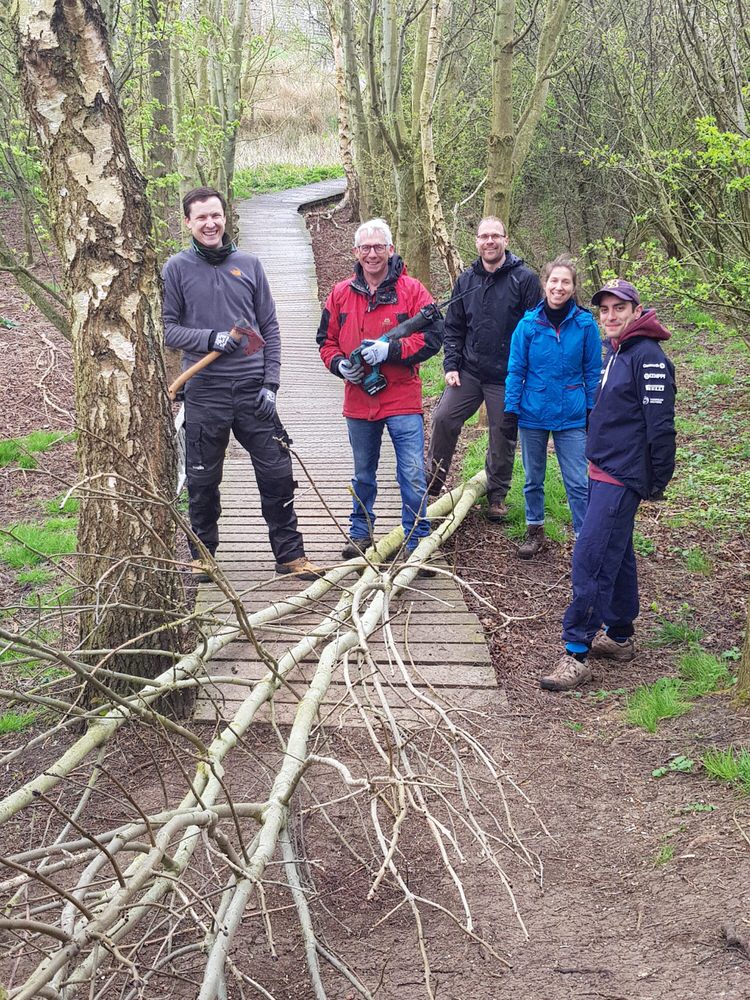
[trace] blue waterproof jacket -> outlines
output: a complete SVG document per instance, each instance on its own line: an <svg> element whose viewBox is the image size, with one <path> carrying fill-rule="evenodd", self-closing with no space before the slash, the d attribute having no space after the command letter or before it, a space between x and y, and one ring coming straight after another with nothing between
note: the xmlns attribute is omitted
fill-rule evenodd
<svg viewBox="0 0 750 1000"><path fill-rule="evenodd" d="M601 371L602 343L597 325L591 313L573 303L558 330L552 325L544 312L544 301L524 315L513 333L506 384L504 410L519 414L519 426L547 430L562 430L586 426L587 411L593 408Z"/></svg>
<svg viewBox="0 0 750 1000"><path fill-rule="evenodd" d="M675 465L675 402L676 388L674 366L662 350L661 343L671 336L658 319L653 309L648 309L628 327L618 342L610 342L595 406L590 417L586 456L593 464L645 499L659 496L671 479Z"/></svg>

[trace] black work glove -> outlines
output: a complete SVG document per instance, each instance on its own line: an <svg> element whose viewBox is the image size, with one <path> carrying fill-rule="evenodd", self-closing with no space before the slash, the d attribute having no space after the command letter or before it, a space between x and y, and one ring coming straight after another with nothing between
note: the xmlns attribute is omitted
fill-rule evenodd
<svg viewBox="0 0 750 1000"><path fill-rule="evenodd" d="M590 418L592 410L587 408L586 413L585 429L588 433L589 428Z"/></svg>
<svg viewBox="0 0 750 1000"><path fill-rule="evenodd" d="M649 498L648 497L649 502L662 502L666 500L664 489L658 489L653 491Z"/></svg>
<svg viewBox="0 0 750 1000"><path fill-rule="evenodd" d="M239 341L234 338L229 331L224 331L213 334L213 344L209 339L209 349L219 351L224 354L228 355L235 351L239 345Z"/></svg>
<svg viewBox="0 0 750 1000"><path fill-rule="evenodd" d="M255 405L255 414L259 419L266 420L271 419L274 415L276 411L276 391L266 386L262 387L258 394Z"/></svg>
<svg viewBox="0 0 750 1000"><path fill-rule="evenodd" d="M338 362L337 369L337 373L347 381L356 384L361 383L364 377L364 369L363 365L356 363L344 358Z"/></svg>
<svg viewBox="0 0 750 1000"><path fill-rule="evenodd" d="M517 413L506 411L504 417L501 427L501 431L507 440L515 442L518 436L518 422L519 418Z"/></svg>

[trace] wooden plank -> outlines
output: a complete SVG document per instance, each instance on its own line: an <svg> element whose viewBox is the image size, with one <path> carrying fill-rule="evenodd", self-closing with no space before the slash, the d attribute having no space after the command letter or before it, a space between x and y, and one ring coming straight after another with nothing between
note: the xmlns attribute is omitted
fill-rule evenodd
<svg viewBox="0 0 750 1000"><path fill-rule="evenodd" d="M346 531L351 504L352 458L342 415L343 384L323 369L314 338L320 315L310 240L297 208L303 201L332 194L341 182L323 182L306 188L257 197L239 204L240 246L259 255L264 264L275 299L282 333L282 382L278 409L307 473L294 458L294 473L299 485L294 504L309 556L323 566L340 565L343 536L337 524ZM464 708L484 705L496 715L504 697L497 687L480 621L466 606L459 587L449 575L442 574L433 579L418 578L392 608L392 625L397 642L403 643L406 636L415 667L448 703ZM231 441L222 484L221 544L217 553L220 568L249 612L308 587L309 583L276 575L251 463L241 446ZM199 699L196 719L228 718L247 694L249 685L267 671L251 644L239 640L224 649L211 663L210 672L234 676L237 681ZM400 523L401 501L395 477L395 455L386 433L378 472L377 533L383 535ZM322 617L309 612L283 621L287 634L265 628L257 634L276 654L284 651ZM234 622L234 610L215 585L200 586L197 606L208 620ZM357 714L338 708L346 690L337 678L328 695L322 715L331 714L331 724L359 725ZM404 682L392 682L393 710L415 719ZM315 654L296 668L290 681L304 690L305 678L311 677L317 660ZM279 691L280 722L290 723L294 709L294 697L287 691ZM371 647L386 672L389 667L380 632L371 638ZM334 590L323 603L323 611L330 612L339 596ZM294 259L294 282L288 281L290 256ZM448 570L451 564L442 557L435 564Z"/></svg>

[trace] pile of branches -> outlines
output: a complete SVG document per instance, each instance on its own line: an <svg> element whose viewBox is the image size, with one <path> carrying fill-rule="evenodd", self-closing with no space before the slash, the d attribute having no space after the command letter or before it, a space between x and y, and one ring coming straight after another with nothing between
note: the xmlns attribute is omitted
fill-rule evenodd
<svg viewBox="0 0 750 1000"><path fill-rule="evenodd" d="M306 852L302 821L314 820L367 877L369 899L387 898L386 920L403 909L411 915L426 997L435 997L435 980L425 926L428 917L447 920L503 968L508 961L478 928L466 873L468 864L483 864L483 886L491 878L501 887L524 935L525 930L506 867L509 859L534 879L541 879L541 864L514 826L514 806L532 804L482 740L481 718L446 704L419 677L393 631L395 602L411 585L419 569L455 531L485 487L482 474L429 508L434 529L405 563L386 560L404 541L398 528L361 558L335 567L301 593L248 615L240 595L219 574L219 584L232 609L231 621L208 608L198 615L202 643L155 679L133 677L138 692L85 708L72 690L94 674L103 688L119 679L109 675L107 650L93 664L33 637L0 629L0 647L65 671L32 691L16 686L0 691L10 703L42 707L54 725L4 756L5 774L37 744L75 728L64 753L0 801L0 821L7 831L31 828L28 848L0 858L2 974L12 998L152 998L165 977L188 984L186 995L203 1000L251 996L274 997L274 982L261 982L245 948L238 948L244 921L259 920L269 952L274 952L271 894L292 897L306 958L309 983L315 997L375 994L339 949L324 940L315 911L315 877ZM214 670L216 653L236 639L251 640L269 671L243 693L242 701L205 742L199 724L181 724L158 711L166 694L189 687L213 698L219 685L241 682ZM184 781L185 793L157 810L108 761L108 746L125 725L152 728L167 748L169 768ZM259 796L251 799L234 789L237 758L252 753L251 738L264 706L270 717L278 757ZM361 745L354 756L329 752L333 742L319 719L333 679L346 688L345 716L356 716ZM318 617L281 655L271 653L257 635L262 628L293 635L296 617ZM410 853L418 840L433 872L427 887L415 886L409 876ZM274 697L284 687L298 698L290 730L275 724ZM300 683L294 668L314 651L318 660L309 682ZM114 798L126 818L113 826L100 818ZM344 804L360 828L337 821ZM376 660L371 639L377 634L386 653Z"/></svg>

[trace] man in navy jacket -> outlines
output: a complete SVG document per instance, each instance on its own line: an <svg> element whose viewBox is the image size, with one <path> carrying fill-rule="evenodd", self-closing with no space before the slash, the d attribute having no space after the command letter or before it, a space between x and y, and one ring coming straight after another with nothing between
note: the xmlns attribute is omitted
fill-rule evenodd
<svg viewBox="0 0 750 1000"><path fill-rule="evenodd" d="M565 652L551 673L541 678L541 687L550 690L569 690L592 678L588 657L630 662L635 656L633 623L639 612L637 571L632 539L635 515L641 500L663 500L663 492L674 473L675 453L674 403L676 390L673 364L665 355L660 344L671 337L652 309L644 309L634 285L616 278L593 295L592 304L599 307L599 322L609 343L596 402L590 417L586 454L589 461L589 501L584 523L573 553L572 570L573 598L562 620Z"/></svg>

